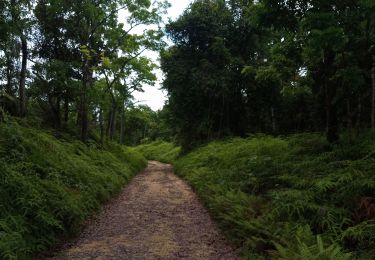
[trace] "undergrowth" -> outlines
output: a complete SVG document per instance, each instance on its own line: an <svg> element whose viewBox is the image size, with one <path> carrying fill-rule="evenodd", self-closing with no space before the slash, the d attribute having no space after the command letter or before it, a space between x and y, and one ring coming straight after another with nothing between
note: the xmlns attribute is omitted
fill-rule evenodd
<svg viewBox="0 0 375 260"><path fill-rule="evenodd" d="M58 139L51 134L44 131L22 126L10 119L7 123L0 123L0 259L30 259L35 253L43 251L56 244L62 238L70 236L76 233L83 221L99 207L100 203L104 202L120 190L123 185L147 164L144 157L133 149L112 144L104 148L97 147L95 143L87 145L66 136Z"/></svg>
<svg viewBox="0 0 375 260"><path fill-rule="evenodd" d="M178 157L180 155L181 149L182 148L178 147L171 143L162 141L155 141L155 142L143 144L136 147L135 149L144 155L147 159L152 160L154 160L166 163L173 163Z"/></svg>
<svg viewBox="0 0 375 260"><path fill-rule="evenodd" d="M375 132L367 132L356 136L344 133L341 143L333 146L329 145L321 134L300 134L282 138L277 138L261 135L255 136L245 139L236 138L224 141L216 141L192 151L188 154L179 158L175 163L176 172L190 183L229 238L241 249L246 259L366 259L375 259Z"/></svg>

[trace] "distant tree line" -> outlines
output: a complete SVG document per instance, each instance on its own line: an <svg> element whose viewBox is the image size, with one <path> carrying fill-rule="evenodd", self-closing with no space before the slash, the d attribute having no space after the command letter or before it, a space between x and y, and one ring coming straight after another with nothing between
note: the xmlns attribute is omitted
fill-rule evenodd
<svg viewBox="0 0 375 260"><path fill-rule="evenodd" d="M149 107L145 105L140 105L138 106L130 106L127 108L124 127L124 138L122 143L129 145L137 145L143 143L148 143L152 141L161 140L168 141L172 142L175 141L175 134L171 126L171 122L170 113L166 107L158 111L154 111Z"/></svg>
<svg viewBox="0 0 375 260"><path fill-rule="evenodd" d="M175 21L168 23L166 32L175 45L162 52L162 68L165 74L164 88L169 92L168 105L179 140L185 144L230 135L244 135L257 132L276 134L285 134L306 131L325 131L329 142L337 142L340 129L375 128L375 0L258 0L197 0Z"/></svg>
<svg viewBox="0 0 375 260"><path fill-rule="evenodd" d="M168 3L160 1L140 0L66 0L62 1L50 0L1 0L0 5L0 105L3 111L12 115L36 120L51 127L73 130L84 142L96 132L101 141L115 139L124 143L126 110L131 106L133 91L142 91L143 84L153 84L156 78L153 72L156 65L143 54L147 51L159 51L164 47L163 36L160 24ZM146 30L135 30L141 26Z"/></svg>

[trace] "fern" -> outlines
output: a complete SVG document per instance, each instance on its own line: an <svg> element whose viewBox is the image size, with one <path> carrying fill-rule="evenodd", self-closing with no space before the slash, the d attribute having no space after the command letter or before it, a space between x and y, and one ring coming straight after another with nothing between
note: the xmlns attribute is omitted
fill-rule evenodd
<svg viewBox="0 0 375 260"><path fill-rule="evenodd" d="M341 247L335 244L332 244L326 247L320 235L317 235L315 243L311 241L313 241L313 236L308 226L304 226L306 227L301 227L296 231L296 235L294 240L283 245L275 242L274 243L276 250L271 252L274 257L281 260L335 260L341 260L352 259L351 255L342 251Z"/></svg>
<svg viewBox="0 0 375 260"><path fill-rule="evenodd" d="M342 234L342 240L345 244L352 245L357 245L360 249L365 249L374 245L375 243L375 220L368 220L370 221L365 221L357 225L347 228Z"/></svg>
<svg viewBox="0 0 375 260"><path fill-rule="evenodd" d="M361 212L360 199L371 197L375 194L375 180L373 172L375 165L374 153L375 149L375 132L366 132L358 136L354 143L343 135L341 144L331 145L327 143L323 135L318 133L302 134L279 138L254 135L246 139L236 138L212 142L176 159L175 166L177 173L191 184L225 232L238 246L243 248L244 255L249 259L260 259L270 257L269 253L278 243L280 251L286 250L291 257L311 257L305 259L346 259L345 250L351 251L357 258L370 254L374 244L372 216L372 205L367 205ZM299 244L296 236L297 228L307 226L312 234L310 239L301 238ZM300 244L299 249L289 245L288 241L297 245ZM149 150L157 151L157 144ZM276 244L270 243L272 239Z"/></svg>
<svg viewBox="0 0 375 260"><path fill-rule="evenodd" d="M87 217L102 203L116 192L137 172L145 166L146 161L140 154L129 148L112 145L102 150L87 146L77 141L69 140L59 140L47 133L36 129L23 127L11 120L0 125L0 251L0 259L29 259L33 253L44 250L57 241L60 236L73 234ZM79 150L79 155L75 152Z"/></svg>

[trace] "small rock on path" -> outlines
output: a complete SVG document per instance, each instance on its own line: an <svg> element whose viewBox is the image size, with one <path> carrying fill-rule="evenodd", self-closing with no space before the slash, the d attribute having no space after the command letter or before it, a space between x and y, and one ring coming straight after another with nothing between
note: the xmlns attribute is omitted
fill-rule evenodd
<svg viewBox="0 0 375 260"><path fill-rule="evenodd" d="M81 259L127 259L131 260L142 259L179 259L214 260L218 259L233 260L240 259L226 242L190 187L173 173L172 166L157 162L151 161L145 171L134 178L121 194L105 207L98 216L91 221L74 243L63 247L62 251L50 259L62 260Z"/></svg>

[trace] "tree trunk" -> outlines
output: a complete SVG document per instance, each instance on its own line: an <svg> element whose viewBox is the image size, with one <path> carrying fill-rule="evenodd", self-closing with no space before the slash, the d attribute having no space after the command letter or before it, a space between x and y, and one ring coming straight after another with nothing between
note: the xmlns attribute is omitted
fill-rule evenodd
<svg viewBox="0 0 375 260"><path fill-rule="evenodd" d="M89 62L87 58L85 58L83 62L83 69L82 86L81 93L80 102L81 132L81 141L86 142L88 138L88 111L87 92L91 78L91 73L93 72L90 72Z"/></svg>
<svg viewBox="0 0 375 260"><path fill-rule="evenodd" d="M11 57L8 55L6 55L6 65L7 63L6 76L7 80L5 93L9 95L13 95L12 82L13 66Z"/></svg>
<svg viewBox="0 0 375 260"><path fill-rule="evenodd" d="M110 113L108 125L107 131L107 135L111 141L112 140L113 140L115 130L116 126L116 117L117 107L116 100L113 93L110 90L110 93L112 105Z"/></svg>
<svg viewBox="0 0 375 260"><path fill-rule="evenodd" d="M116 105L112 105L112 108L109 114L107 129L107 137L111 140L113 140L114 133L116 126L116 113L117 107Z"/></svg>
<svg viewBox="0 0 375 260"><path fill-rule="evenodd" d="M111 127L112 121L112 110L110 110L108 115L108 119L106 131L106 136L109 140L110 136L110 130L112 126Z"/></svg>
<svg viewBox="0 0 375 260"><path fill-rule="evenodd" d="M65 98L64 101L64 127L67 127L68 122L69 118L69 100L66 96Z"/></svg>
<svg viewBox="0 0 375 260"><path fill-rule="evenodd" d="M326 110L326 132L327 140L331 143L337 142L339 138L338 133L338 122L336 106L333 102L336 92L336 88L335 84L329 85L327 84L325 87Z"/></svg>
<svg viewBox="0 0 375 260"><path fill-rule="evenodd" d="M335 56L332 50L326 50L325 52L323 64L324 72L324 78L323 83L325 103L326 128L326 137L328 142L333 143L339 141L338 128L337 101L335 101L336 94L337 90L337 82L330 78L336 73L336 69L334 64L334 60Z"/></svg>
<svg viewBox="0 0 375 260"><path fill-rule="evenodd" d="M276 124L275 115L274 108L272 105L271 110L271 115L272 125L272 129L273 133L276 133Z"/></svg>
<svg viewBox="0 0 375 260"><path fill-rule="evenodd" d="M80 110L80 114L81 136L81 141L86 142L88 137L88 122L87 95L86 90L87 92L87 86L85 83L82 87L81 97Z"/></svg>
<svg viewBox="0 0 375 260"><path fill-rule="evenodd" d="M375 129L375 55L372 55L372 70L371 74L372 78L372 103L371 120L371 128L374 129Z"/></svg>
<svg viewBox="0 0 375 260"><path fill-rule="evenodd" d="M121 113L120 126L120 140L119 138L120 144L124 144L124 125L125 115L124 117L125 110L123 105L120 112Z"/></svg>
<svg viewBox="0 0 375 260"><path fill-rule="evenodd" d="M359 129L361 125L362 109L362 101L361 94L359 94L358 97L357 113L357 115L356 128Z"/></svg>
<svg viewBox="0 0 375 260"><path fill-rule="evenodd" d="M60 99L58 96L56 99L56 103L54 103L54 100L55 98L49 94L48 95L48 102L53 115L53 126L56 128L60 128L61 124L60 107Z"/></svg>
<svg viewBox="0 0 375 260"><path fill-rule="evenodd" d="M350 129L352 128L352 114L351 109L350 100L348 97L346 101L347 118L347 128Z"/></svg>
<svg viewBox="0 0 375 260"><path fill-rule="evenodd" d="M61 128L61 97L57 97L56 102L56 126L57 128Z"/></svg>
<svg viewBox="0 0 375 260"><path fill-rule="evenodd" d="M100 140L102 145L104 142L104 124L103 120L104 122L103 110L101 106L100 109L99 116L100 132Z"/></svg>
<svg viewBox="0 0 375 260"><path fill-rule="evenodd" d="M25 87L26 83L27 63L28 55L27 40L25 36L26 35L21 35L21 41L22 59L19 89L19 111L20 117L25 117L26 115L26 102Z"/></svg>
<svg viewBox="0 0 375 260"><path fill-rule="evenodd" d="M113 106L112 111L112 115L111 120L112 120L111 124L110 133L110 140L113 140L114 136L114 134L116 127L116 117L117 107L115 106Z"/></svg>

